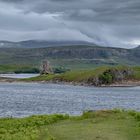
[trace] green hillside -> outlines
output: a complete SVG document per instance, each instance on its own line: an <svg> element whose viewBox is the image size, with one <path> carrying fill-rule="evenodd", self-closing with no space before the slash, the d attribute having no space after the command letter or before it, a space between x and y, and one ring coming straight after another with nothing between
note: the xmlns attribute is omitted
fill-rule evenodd
<svg viewBox="0 0 140 140"><path fill-rule="evenodd" d="M103 65L112 65L110 66L119 65L132 65L130 66L140 65L140 52L138 48L134 49L130 49L114 48L95 46L97 45L91 46L82 45L80 46L67 46L59 47L61 46L56 47L38 48L27 48L29 47L23 48L17 48L19 47L13 48L15 47L9 48L0 48L0 70L1 72L4 66L10 65L9 70L10 72L10 68L12 72L12 70L11 66L14 67L21 66L21 67L25 66L30 67L40 67L42 61L45 59L49 60L53 68L54 67L64 67L70 69L88 69Z"/></svg>

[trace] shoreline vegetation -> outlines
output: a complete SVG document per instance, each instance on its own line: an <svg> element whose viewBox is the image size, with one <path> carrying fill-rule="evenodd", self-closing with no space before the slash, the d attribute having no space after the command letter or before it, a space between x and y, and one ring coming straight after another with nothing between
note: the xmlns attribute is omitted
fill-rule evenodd
<svg viewBox="0 0 140 140"><path fill-rule="evenodd" d="M89 86L95 86L100 87L105 86L110 87L108 86L117 87L123 87L136 86L140 86L140 67L138 66L134 67L122 66L117 66L113 67L107 66L103 66L105 67L100 67L93 69L87 70L83 70L69 71L64 73L56 74L46 74L35 77L23 79L2 78L0 78L0 82L36 82L47 83L66 84L78 85Z"/></svg>
<svg viewBox="0 0 140 140"><path fill-rule="evenodd" d="M22 118L0 118L0 139L3 140L58 140L91 140L95 139L104 140L139 140L140 138L140 112L118 109L117 109L112 110L89 111L84 112L81 116L80 116L58 115L60 114L48 115L39 115Z"/></svg>
<svg viewBox="0 0 140 140"><path fill-rule="evenodd" d="M35 82L33 81L40 82L49 82L53 83L78 85L91 86L95 86L99 87L106 86L139 86L140 84L140 67L136 67L120 66L111 67L109 66L103 66L105 67L100 67L93 69L89 70L85 70L69 71L65 73L60 74L56 74L40 75L41 76L26 79L22 79L22 81L31 82Z"/></svg>

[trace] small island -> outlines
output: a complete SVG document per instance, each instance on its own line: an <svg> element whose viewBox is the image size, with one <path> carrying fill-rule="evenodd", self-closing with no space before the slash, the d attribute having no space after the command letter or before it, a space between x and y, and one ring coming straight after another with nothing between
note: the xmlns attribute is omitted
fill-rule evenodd
<svg viewBox="0 0 140 140"><path fill-rule="evenodd" d="M46 70L46 73L41 73L41 75L36 77L25 79L20 79L20 81L29 82L36 82L57 83L61 84L63 83L76 85L99 86L97 87L106 86L139 86L140 84L140 67L121 66L115 66L113 67L109 66L105 66L103 67L99 67L94 69L86 70L81 70L64 72L57 74L59 73L54 73L51 71ZM43 71L45 71L44 69Z"/></svg>

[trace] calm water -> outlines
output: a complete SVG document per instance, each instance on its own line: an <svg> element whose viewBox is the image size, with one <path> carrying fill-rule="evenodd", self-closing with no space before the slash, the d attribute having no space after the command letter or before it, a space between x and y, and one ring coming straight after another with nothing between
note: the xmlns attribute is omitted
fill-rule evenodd
<svg viewBox="0 0 140 140"><path fill-rule="evenodd" d="M73 115L77 115L81 114L84 110L91 110L106 109L117 108L134 109L140 111L140 87L122 88L103 88L87 87L75 86L65 85L49 84L27 83L0 83L0 117L8 117L6 116L20 117L27 116L35 114L42 114L63 113L67 113Z"/></svg>

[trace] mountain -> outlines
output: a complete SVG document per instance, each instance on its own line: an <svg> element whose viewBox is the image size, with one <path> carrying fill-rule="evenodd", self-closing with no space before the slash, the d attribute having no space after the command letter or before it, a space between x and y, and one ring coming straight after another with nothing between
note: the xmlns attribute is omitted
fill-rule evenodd
<svg viewBox="0 0 140 140"><path fill-rule="evenodd" d="M77 45L94 45L96 44L84 41L53 41L37 40L28 40L26 41L15 42L5 41L0 41L0 48L40 48L53 47L62 46Z"/></svg>
<svg viewBox="0 0 140 140"><path fill-rule="evenodd" d="M18 45L16 45L17 43L16 42L4 41L0 41L0 48L10 48Z"/></svg>
<svg viewBox="0 0 140 140"><path fill-rule="evenodd" d="M134 48L136 50L140 50L140 44L138 47Z"/></svg>
<svg viewBox="0 0 140 140"><path fill-rule="evenodd" d="M45 41L35 41L31 40L29 41L25 41L14 43L16 42L7 42L2 41L0 42L1 46L0 51L0 65L25 65L40 66L41 62L45 59L49 60L53 66L62 66L68 68L73 68L75 69L80 68L84 69L87 68L91 68L95 66L102 65L116 65L120 64L135 65L140 65L140 50L139 52L140 47L135 48L133 49L115 48L98 46L94 44L93 45L89 43L85 42L50 42L52 43ZM79 45L74 45L77 43Z"/></svg>

